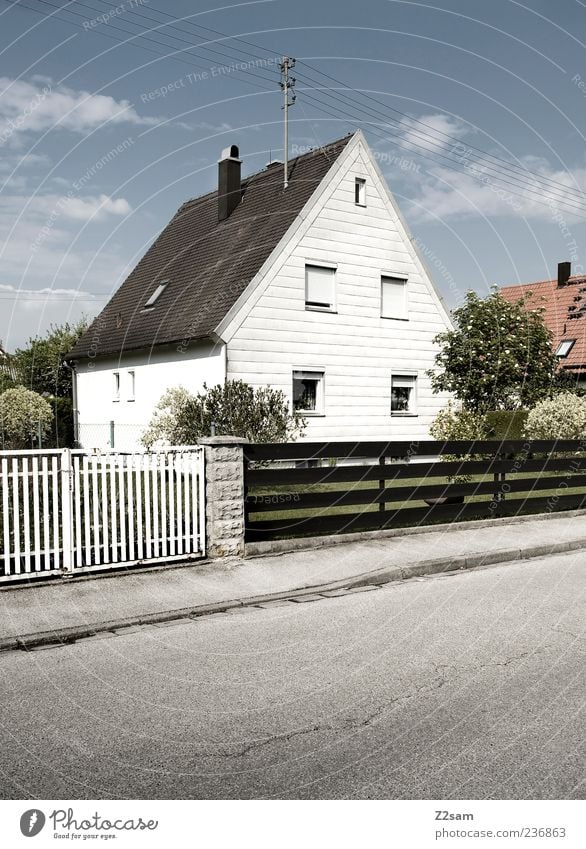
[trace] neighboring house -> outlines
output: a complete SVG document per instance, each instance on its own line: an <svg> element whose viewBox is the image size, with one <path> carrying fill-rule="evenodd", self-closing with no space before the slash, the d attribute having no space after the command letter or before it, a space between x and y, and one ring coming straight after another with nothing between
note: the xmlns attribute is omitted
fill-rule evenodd
<svg viewBox="0 0 586 849"><path fill-rule="evenodd" d="M112 421L118 426L136 425L132 439L116 438L116 447L131 448L166 388L180 385L193 392L229 379L241 379L255 386L270 385L283 391L294 406L303 409L309 421L304 440L425 439L430 423L446 399L433 393L426 372L434 363L434 337L452 325L361 131L291 160L288 187L283 186L283 163L275 163L242 181L238 147L228 147L219 163L219 190L184 204L68 356L74 367L80 443L86 447L108 447L108 427L103 427L98 445L95 425Z"/></svg>
<svg viewBox="0 0 586 849"><path fill-rule="evenodd" d="M16 372L13 361L9 354L4 350L2 342L0 339L0 372L8 375L12 379L16 379Z"/></svg>
<svg viewBox="0 0 586 849"><path fill-rule="evenodd" d="M571 265L568 261L558 264L558 278L520 285L501 287L500 292L509 302L515 302L529 295L526 305L527 309L543 309L544 322L552 334L552 343L561 367L576 378L576 382L586 382L586 275L571 275Z"/></svg>

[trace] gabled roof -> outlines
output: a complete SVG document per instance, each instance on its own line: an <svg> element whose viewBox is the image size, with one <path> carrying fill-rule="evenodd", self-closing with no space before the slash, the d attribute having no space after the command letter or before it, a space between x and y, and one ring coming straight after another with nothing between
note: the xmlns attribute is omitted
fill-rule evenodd
<svg viewBox="0 0 586 849"><path fill-rule="evenodd" d="M289 187L284 191L282 166L276 164L242 180L242 201L225 221L218 222L217 191L185 202L87 331L67 355L72 358L113 354L193 339L209 338L272 252L351 139L350 135L291 160L289 172ZM162 283L168 281L152 310L142 311L146 302Z"/></svg>
<svg viewBox="0 0 586 849"><path fill-rule="evenodd" d="M567 356L559 360L561 365L575 372L586 371L586 277L582 275L574 275L569 278L565 286L558 287L557 280L546 280L533 283L502 287L499 292L510 302L515 302L532 293L526 305L527 309L543 308L544 322L553 335L552 345L556 351L563 340L576 340Z"/></svg>

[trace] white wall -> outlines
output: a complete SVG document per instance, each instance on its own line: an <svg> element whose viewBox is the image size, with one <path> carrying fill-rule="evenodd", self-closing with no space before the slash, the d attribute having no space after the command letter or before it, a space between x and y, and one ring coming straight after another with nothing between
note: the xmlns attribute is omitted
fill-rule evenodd
<svg viewBox="0 0 586 849"><path fill-rule="evenodd" d="M106 449L110 447L110 420L115 422L115 449L131 450L137 447L139 438L150 420L154 407L168 388L181 386L194 393L202 389L205 381L210 387L225 380L225 351L223 345L192 343L184 353L180 353L174 348L156 348L151 351L128 354L110 359L85 360L77 365L77 408L79 412L80 438L83 447ZM130 383L128 373L129 369L135 371L135 401L129 399ZM114 401L114 372L120 372L120 401Z"/></svg>
<svg viewBox="0 0 586 849"><path fill-rule="evenodd" d="M408 239L365 148L359 144L334 182L312 224L284 260L267 274L268 283L259 288L250 311L243 309L228 328L228 376L259 385L269 384L282 390L291 398L293 368L325 368L325 417L310 418L304 439L415 439L428 437L428 425L447 399L433 394L425 371L433 366L436 349L432 340L450 324ZM305 264L309 262L337 263L337 314L310 311L305 308ZM380 278L382 273L408 274L409 300L409 321L386 319L380 317ZM390 384L392 372L418 373L418 415L412 418L390 416ZM367 178L367 207L363 208L354 204L354 178Z"/></svg>

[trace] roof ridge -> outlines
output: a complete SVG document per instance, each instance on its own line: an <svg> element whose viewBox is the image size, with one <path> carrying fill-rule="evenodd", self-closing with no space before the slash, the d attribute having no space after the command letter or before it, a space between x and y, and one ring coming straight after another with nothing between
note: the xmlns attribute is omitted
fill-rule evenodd
<svg viewBox="0 0 586 849"><path fill-rule="evenodd" d="M309 150L290 159L288 164L292 167L301 160L321 153L327 155L326 151L334 148L342 142L346 140L351 136L355 135L357 131L353 131L326 144ZM178 209L180 212L186 205L194 205L205 200L206 198L211 199L215 198L217 194L217 188L202 195L197 195L184 201ZM270 165L265 167L242 178L241 182L241 186L245 186L255 178L270 173ZM273 162L272 167L277 164Z"/></svg>
<svg viewBox="0 0 586 849"><path fill-rule="evenodd" d="M499 290L507 289L511 289L548 284L554 284L557 288L557 278L553 278L549 279L546 279L530 282L512 284L508 284L503 286L499 286ZM565 285L566 286L573 283L579 283L586 282L586 272L585 274L571 275L568 279Z"/></svg>

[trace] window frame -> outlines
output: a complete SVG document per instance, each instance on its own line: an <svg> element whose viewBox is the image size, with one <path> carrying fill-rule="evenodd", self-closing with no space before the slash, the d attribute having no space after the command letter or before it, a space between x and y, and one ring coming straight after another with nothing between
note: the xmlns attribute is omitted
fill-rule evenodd
<svg viewBox="0 0 586 849"><path fill-rule="evenodd" d="M134 369L127 370L127 375L129 382L129 390L127 400L129 402L134 402L136 397L136 370Z"/></svg>
<svg viewBox="0 0 586 849"><path fill-rule="evenodd" d="M573 348L576 342L576 339L564 339L560 341L555 353L555 356L559 359L565 359L569 354ZM566 351L560 354L560 349L565 345L568 346Z"/></svg>
<svg viewBox="0 0 586 849"><path fill-rule="evenodd" d="M404 321L409 321L409 300L408 277L401 274L385 272L381 272L380 279L380 317L387 320ZM392 285L402 284L403 290L404 312L400 315L386 315L383 310L384 300L383 294L385 283Z"/></svg>
<svg viewBox="0 0 586 849"><path fill-rule="evenodd" d="M309 417L325 417L325 369L320 367L295 366L292 370L291 385L292 389L291 402L291 408L295 412L295 380L297 375L307 375L309 379L313 379L313 375L317 379L316 396L316 406L314 410L307 410L299 409L301 415Z"/></svg>
<svg viewBox="0 0 586 849"><path fill-rule="evenodd" d="M359 177L355 177L354 190L354 202L355 206L359 206L365 208L367 205L367 197L366 192L367 182L366 178Z"/></svg>
<svg viewBox="0 0 586 849"><path fill-rule="evenodd" d="M120 371L115 371L111 374L113 375L113 402L115 403L120 402L120 394L121 384L120 375Z"/></svg>
<svg viewBox="0 0 586 849"><path fill-rule="evenodd" d="M391 389L390 408L391 417L416 417L419 415L418 408L418 373L406 370L396 371L391 372L390 391ZM395 380L408 380L412 381L410 386L411 390L410 399L410 405L409 409L403 411L399 410L393 410L393 385Z"/></svg>
<svg viewBox="0 0 586 849"><path fill-rule="evenodd" d="M333 313L337 313L337 288L336 284L337 270L337 264L333 263L313 261L306 261L304 265L304 281L305 289L304 294L306 311L311 311ZM332 301L330 305L323 305L319 302L314 302L308 301L308 269L315 268L332 272Z"/></svg>
<svg viewBox="0 0 586 849"><path fill-rule="evenodd" d="M168 286L170 281L166 279L160 282L145 303L141 309L141 312L149 312L155 309L156 304Z"/></svg>

